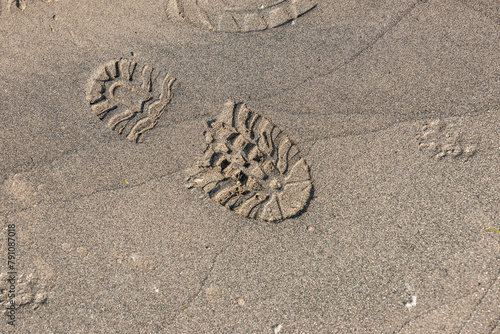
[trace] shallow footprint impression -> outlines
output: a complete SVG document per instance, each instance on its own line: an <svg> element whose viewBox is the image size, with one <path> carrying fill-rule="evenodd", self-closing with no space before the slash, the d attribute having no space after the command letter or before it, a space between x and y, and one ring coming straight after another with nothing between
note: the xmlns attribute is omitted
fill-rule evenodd
<svg viewBox="0 0 500 334"><path fill-rule="evenodd" d="M229 0L168 0L167 5L167 15L171 18L189 22L195 25L201 25L213 31L234 32L244 32L264 30L278 26L295 19L310 10L316 6L316 2L312 0Z"/></svg>
<svg viewBox="0 0 500 334"><path fill-rule="evenodd" d="M312 183L309 168L304 158L300 156L297 146L293 144L289 137L269 120L246 107L245 104L228 101L225 105L222 113L209 125L205 135L207 146L203 160L198 163L187 187L204 189L211 199L242 216L269 221L277 221L296 216L305 210L312 195Z"/></svg>
<svg viewBox="0 0 500 334"><path fill-rule="evenodd" d="M92 78L87 91L86 97L94 114L102 120L106 121L109 128L120 134L124 134L129 141L137 142L142 134L155 126L172 98L172 85L176 78L167 73L157 73L152 67L145 65L139 68L136 62L123 59L110 61L100 68Z"/></svg>

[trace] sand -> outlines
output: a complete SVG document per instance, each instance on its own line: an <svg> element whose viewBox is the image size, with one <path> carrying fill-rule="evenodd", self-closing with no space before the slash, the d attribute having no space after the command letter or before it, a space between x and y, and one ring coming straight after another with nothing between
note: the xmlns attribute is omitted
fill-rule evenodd
<svg viewBox="0 0 500 334"><path fill-rule="evenodd" d="M500 164L499 5L497 0L385 1L236 1L150 0L138 1L4 0L0 2L0 99L2 106L0 129L0 216L0 307L9 306L10 271L15 270L15 328L1 315L0 332L33 333L500 333L500 233L489 228L500 229ZM216 145L206 136L230 100L260 116L253 127L235 127L231 138L216 133ZM261 208L289 174L277 165L277 153L291 166L304 158L301 175L312 185L310 192L289 191L281 197L280 212ZM201 186L189 187L201 163L216 177L233 186L233 202ZM255 173L259 197L249 198L249 168L268 161L277 182ZM230 172L205 156L211 146L244 172ZM278 153L282 138L288 138L297 155ZM282 132L274 137L263 130L264 118ZM263 147L257 139L271 137L278 141ZM253 147L259 147L259 159L247 160ZM15 255L15 265L9 269L8 255ZM239 147L235 137L248 140Z"/></svg>

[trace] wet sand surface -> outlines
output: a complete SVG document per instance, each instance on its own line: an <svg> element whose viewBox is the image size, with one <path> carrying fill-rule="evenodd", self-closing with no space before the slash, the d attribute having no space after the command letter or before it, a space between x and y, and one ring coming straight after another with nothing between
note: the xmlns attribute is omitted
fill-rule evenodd
<svg viewBox="0 0 500 334"><path fill-rule="evenodd" d="M0 332L27 333L500 333L500 232L500 218L499 5L497 0L399 1L199 1L121 1L22 0L0 2L0 99L2 106L0 129L0 217L3 232L0 241L0 305L8 307L8 236L15 224L16 313L14 329L2 315ZM186 185L210 144L206 134L229 100L242 103L260 117L256 130L266 119L282 132L275 143L288 137L306 161L313 189L296 216L277 222L265 221L260 206L246 214L203 189ZM114 132L109 125L131 109L145 121L137 141L127 137L134 124L118 121ZM281 200L282 213L294 198L295 192ZM228 159L237 159L230 138ZM264 152L258 141L238 132ZM284 176L275 160L275 176ZM167 74L176 81L164 85ZM115 103L109 111L101 103ZM295 163L290 153L284 161ZM263 161L272 159L262 152Z"/></svg>

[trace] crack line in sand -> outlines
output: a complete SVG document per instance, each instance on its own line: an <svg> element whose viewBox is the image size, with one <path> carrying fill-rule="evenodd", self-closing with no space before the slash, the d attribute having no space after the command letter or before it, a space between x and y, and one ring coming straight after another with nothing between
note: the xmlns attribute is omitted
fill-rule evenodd
<svg viewBox="0 0 500 334"><path fill-rule="evenodd" d="M500 323L500 317L495 320L495 324L491 329L489 332L489 334L493 333L496 328L497 328L499 323Z"/></svg>
<svg viewBox="0 0 500 334"><path fill-rule="evenodd" d="M27 173L46 166L50 165L55 161L61 158L74 153L78 153L78 149L72 149L65 151L61 152L61 155L59 155L50 160L46 160L39 163L35 163L32 156L31 155L29 156L30 160L29 162L22 162L17 165L13 166L13 167L10 171L16 174L21 173ZM19 167L23 165L28 167L23 168L25 169Z"/></svg>
<svg viewBox="0 0 500 334"><path fill-rule="evenodd" d="M427 310L422 311L422 312L414 317L409 319L402 324L399 328L393 331L393 334L396 334L400 332L413 321L417 320L423 317L428 315L433 312L452 303L455 304L459 301L464 299L476 293L478 291L469 291L468 293L464 295L439 305Z"/></svg>
<svg viewBox="0 0 500 334"><path fill-rule="evenodd" d="M110 191L131 189L145 185L152 181L156 181L164 178L178 173L182 173L183 169L180 168L175 170L168 173L147 179L140 183L124 186L119 186L107 188L96 190L90 193L86 194L79 195L65 199L61 199L53 202L43 202L38 203L39 206L44 205L50 206L53 205L57 205L61 203L70 203L70 202L86 198L89 198L96 194L105 193ZM9 210L0 212L1 215L15 215L22 212L26 212L34 208L30 206L15 210Z"/></svg>
<svg viewBox="0 0 500 334"><path fill-rule="evenodd" d="M465 113L458 115L442 116L437 110L432 113L426 114L428 118L434 117L438 118L439 117L443 118L454 117L459 117L469 115L473 116L477 115L481 115L490 111L498 109L498 105L487 102L483 104L479 104L473 109ZM328 112L315 113L308 111L303 112L299 111L300 112L289 112L286 114L293 116L300 116L304 115L309 116L313 115L316 116L328 116L336 113ZM354 116L362 116L365 114L362 112L354 112L349 114L341 114L349 117ZM484 80L479 84L483 84L489 80Z"/></svg>
<svg viewBox="0 0 500 334"><path fill-rule="evenodd" d="M30 163L23 163L23 165L29 165L26 169L19 168L20 164L13 167L11 171L15 173L27 173L50 165L55 161L69 155L73 154L84 153L90 150L98 150L98 146L94 145L88 145L87 147L80 149L69 149L63 152L58 156L50 160L39 162L41 163L34 163L32 156ZM434 117L431 115L427 115L420 118L411 119L413 118L393 122L384 127L364 132L355 132L347 134L341 134L333 136L327 136L304 141L302 143L316 142L322 140L353 137L379 132L405 122L420 121ZM206 113L180 120L173 120L171 124L181 124L208 117L215 117L217 114ZM483 116L492 110L488 108L481 112L476 112L472 111L458 115L451 115L444 118L455 117L478 117ZM300 112L298 113L291 113L289 114L295 116L308 115L312 113ZM328 116L333 115L332 113L314 113L314 116ZM158 129L166 128L167 126L158 125Z"/></svg>
<svg viewBox="0 0 500 334"><path fill-rule="evenodd" d="M319 141L340 138L358 137L370 134L381 132L387 130L396 126L403 123L417 122L425 120L432 118L432 116L423 116L423 117L412 119L396 121L385 126L376 129L370 130L363 132L362 131L345 134L341 134L332 136L326 136L308 140L301 141L301 144L314 142L312 143L311 148L319 142ZM469 117L474 118L484 116L489 110L479 114L474 112L470 112L456 116L452 115L447 117L443 117L443 119L461 117Z"/></svg>
<svg viewBox="0 0 500 334"><path fill-rule="evenodd" d="M296 88L301 86L306 83L312 81L325 77L332 74L341 68L353 62L369 49L373 47L376 43L392 30L419 5L423 4L428 2L428 0L418 0L412 4L405 10L401 14L397 15L391 23L371 40L368 42L359 50L340 64L336 66L322 74L303 79L302 81L293 86L284 89L279 93L266 96L256 100L257 101L267 100L272 98L278 95Z"/></svg>
<svg viewBox="0 0 500 334"><path fill-rule="evenodd" d="M218 252L214 255L212 260L211 265L202 281L201 280L200 286L193 296L186 301L185 305L188 305L188 307L196 300L201 293L211 275L220 256L231 246L232 246L234 241L237 237L241 231L243 227L247 226L242 223L236 230L233 236L226 246L224 247ZM177 319L187 308L180 308L169 323L166 325L171 326Z"/></svg>
<svg viewBox="0 0 500 334"><path fill-rule="evenodd" d="M314 143L310 145L310 149L311 149L319 142L325 140L330 140L340 138L359 137L367 135L384 131L396 126L402 123L416 121L418 121L429 118L425 116L425 118L413 120L409 120L397 121L388 125L387 126L376 129L363 132L347 134L341 134L334 136L326 136L313 139L309 140L302 141L302 144L313 142Z"/></svg>
<svg viewBox="0 0 500 334"><path fill-rule="evenodd" d="M466 3L462 0L455 0L455 2L456 2L470 10L479 14L485 17L493 22L494 24L499 25L500 25L500 19L494 17L488 13L479 9L477 9Z"/></svg>
<svg viewBox="0 0 500 334"><path fill-rule="evenodd" d="M462 333L463 330L467 324L472 318L477 308L483 301L486 296L491 290L493 286L498 280L500 277L500 273L497 273L497 274L496 278L492 280L492 282L488 287L479 300L473 308L466 320L462 323L462 325L457 333L458 334Z"/></svg>

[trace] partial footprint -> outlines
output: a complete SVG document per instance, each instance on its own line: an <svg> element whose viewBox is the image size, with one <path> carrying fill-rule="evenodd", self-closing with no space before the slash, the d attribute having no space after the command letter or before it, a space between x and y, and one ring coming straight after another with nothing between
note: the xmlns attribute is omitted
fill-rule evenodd
<svg viewBox="0 0 500 334"><path fill-rule="evenodd" d="M478 139L465 138L466 127L461 126L460 118L454 122L450 121L446 122L438 119L430 122L422 127L422 133L416 137L420 149L429 152L431 156L438 160L442 159L446 157L461 158L467 159L471 157L476 153L478 145Z"/></svg>
<svg viewBox="0 0 500 334"><path fill-rule="evenodd" d="M16 308L30 305L34 309L36 309L46 302L48 295L47 289L40 283L40 279L33 274L26 274L22 273L18 276L14 275L14 276L6 272L2 272L0 275L0 312L6 314L10 311L9 307L13 302ZM8 293L11 291L15 291L15 293ZM9 297L14 294L14 298ZM13 286L12 282L16 282Z"/></svg>
<svg viewBox="0 0 500 334"><path fill-rule="evenodd" d="M99 69L92 79L88 88L86 97L95 115L107 122L108 127L120 134L126 135L127 139L134 142L138 141L140 136L145 132L152 129L156 124L172 98L172 86L176 78L167 73L157 73L152 67L145 65L140 69L136 62L123 59L111 61Z"/></svg>
<svg viewBox="0 0 500 334"><path fill-rule="evenodd" d="M42 199L38 191L44 188L41 185L38 190L35 187L28 179L27 174L23 173L18 173L8 177L0 187L0 212L8 208L12 209L17 208L26 208L31 207L39 203Z"/></svg>
<svg viewBox="0 0 500 334"><path fill-rule="evenodd" d="M213 31L234 32L243 32L263 30L281 25L294 19L310 10L316 6L316 2L312 0L250 0L252 1L243 0L168 0L167 5L167 15L171 18L189 22L195 25L201 25Z"/></svg>

